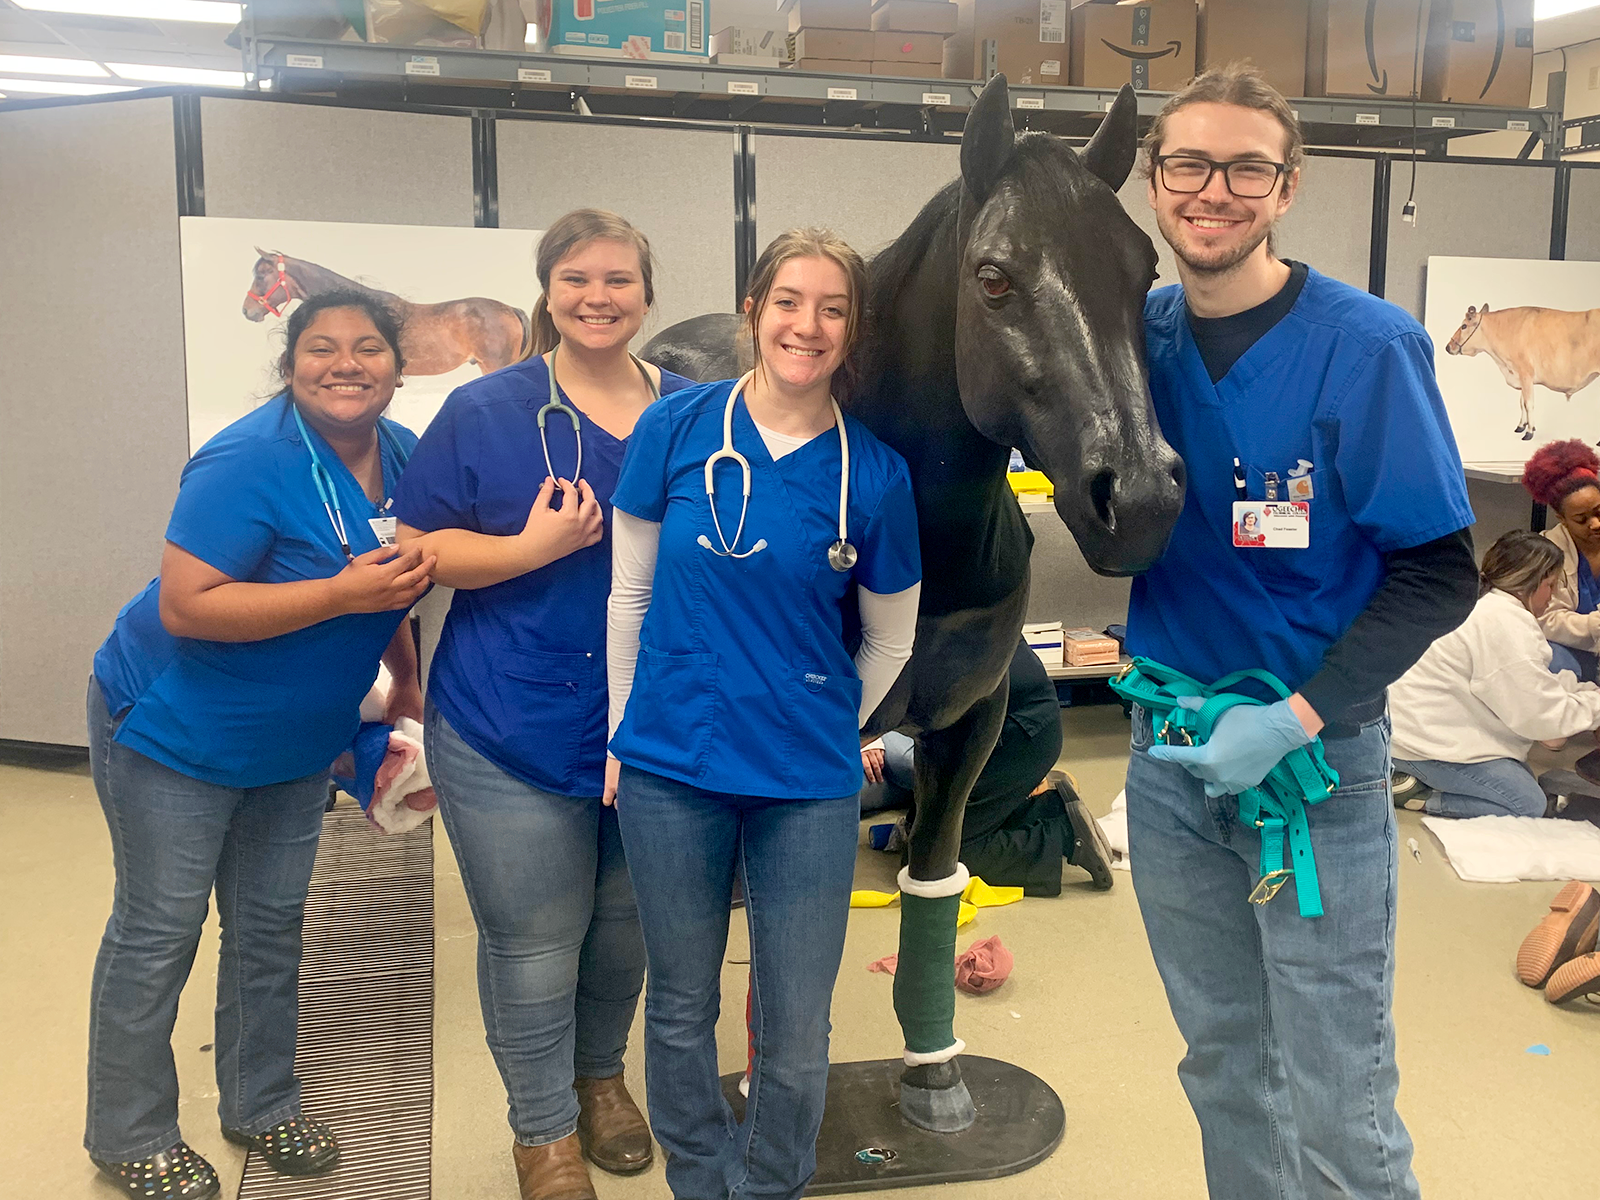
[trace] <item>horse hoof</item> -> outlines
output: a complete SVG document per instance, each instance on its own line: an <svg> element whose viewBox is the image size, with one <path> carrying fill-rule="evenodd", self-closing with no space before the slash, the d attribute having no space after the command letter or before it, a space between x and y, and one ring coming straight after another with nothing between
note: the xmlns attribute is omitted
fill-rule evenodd
<svg viewBox="0 0 1600 1200"><path fill-rule="evenodd" d="M1532 440L1534 436L1534 432L1532 429L1528 429L1523 435L1521 440L1526 441Z"/></svg>
<svg viewBox="0 0 1600 1200"><path fill-rule="evenodd" d="M951 1060L945 1063L908 1068L902 1075L900 1083L900 1112L912 1124L936 1133L952 1133L967 1129L976 1121L975 1108L956 1061Z"/></svg>

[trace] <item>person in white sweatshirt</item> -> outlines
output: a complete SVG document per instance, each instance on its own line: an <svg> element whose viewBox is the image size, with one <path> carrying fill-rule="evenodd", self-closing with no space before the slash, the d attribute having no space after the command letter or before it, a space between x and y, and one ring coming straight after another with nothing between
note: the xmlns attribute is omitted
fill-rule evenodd
<svg viewBox="0 0 1600 1200"><path fill-rule="evenodd" d="M1557 749L1567 737L1600 728L1600 686L1579 681L1571 672L1551 673L1551 648L1539 623L1563 568L1563 551L1551 541L1530 531L1505 534L1485 553L1480 571L1480 597L1471 615L1459 628L1436 641L1416 664L1389 689L1393 725L1392 754L1396 771L1413 775L1434 790L1425 803L1429 814L1451 817L1490 815L1545 816L1548 802L1526 761L1535 741Z"/></svg>

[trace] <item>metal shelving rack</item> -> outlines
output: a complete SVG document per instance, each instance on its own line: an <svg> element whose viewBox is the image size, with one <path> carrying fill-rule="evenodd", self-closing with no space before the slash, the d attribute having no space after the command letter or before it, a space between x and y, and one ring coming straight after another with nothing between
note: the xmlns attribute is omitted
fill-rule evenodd
<svg viewBox="0 0 1600 1200"><path fill-rule="evenodd" d="M243 48L247 72L261 85L283 91L508 110L589 113L593 115L891 131L928 136L957 134L980 85L969 81L751 70L719 66L346 42L255 39L246 23ZM1426 153L1441 154L1452 137L1511 129L1554 149L1562 125L1559 111L1418 103L1392 98L1310 98L1294 102L1311 144L1372 148L1408 148L1414 143ZM1088 136L1115 97L1116 89L1012 86L1012 104L1024 126L1069 136ZM1139 114L1152 117L1166 99L1161 93L1140 93Z"/></svg>

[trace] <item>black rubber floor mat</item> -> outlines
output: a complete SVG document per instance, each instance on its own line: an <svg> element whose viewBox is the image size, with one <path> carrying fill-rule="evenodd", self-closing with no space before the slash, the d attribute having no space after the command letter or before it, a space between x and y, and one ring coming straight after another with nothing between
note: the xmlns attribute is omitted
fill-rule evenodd
<svg viewBox="0 0 1600 1200"><path fill-rule="evenodd" d="M1058 1096L1042 1079L1019 1067L983 1056L961 1055L961 1069L978 1114L973 1126L957 1134L936 1134L904 1121L898 1110L898 1081L905 1067L900 1059L830 1064L824 1121L818 1139L818 1168L806 1195L824 1195L997 1178L1018 1173L1048 1158L1063 1138L1066 1112ZM745 1101L737 1089L741 1076L735 1072L722 1078L724 1093L738 1118L743 1119Z"/></svg>
<svg viewBox="0 0 1600 1200"><path fill-rule="evenodd" d="M430 1200L431 1161L434 922L432 821L398 837L374 830L348 798L326 816L305 912L303 964L300 977L297 1073L302 1081L304 1112L331 1125L343 1151L339 1166L327 1175L307 1178L277 1175L251 1150L239 1192L239 1200Z"/></svg>

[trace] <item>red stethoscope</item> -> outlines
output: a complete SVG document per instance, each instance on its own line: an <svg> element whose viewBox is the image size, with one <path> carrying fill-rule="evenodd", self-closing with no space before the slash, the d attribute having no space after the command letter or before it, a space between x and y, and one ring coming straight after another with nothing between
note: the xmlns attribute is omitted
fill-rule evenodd
<svg viewBox="0 0 1600 1200"><path fill-rule="evenodd" d="M247 291L247 300L254 300L260 303L275 317L281 317L284 309L295 298L291 288L291 282L285 270L285 256L281 255L274 256L278 279L263 293L259 294L253 291ZM280 290L284 293L285 299L279 304L274 304L271 298Z"/></svg>

